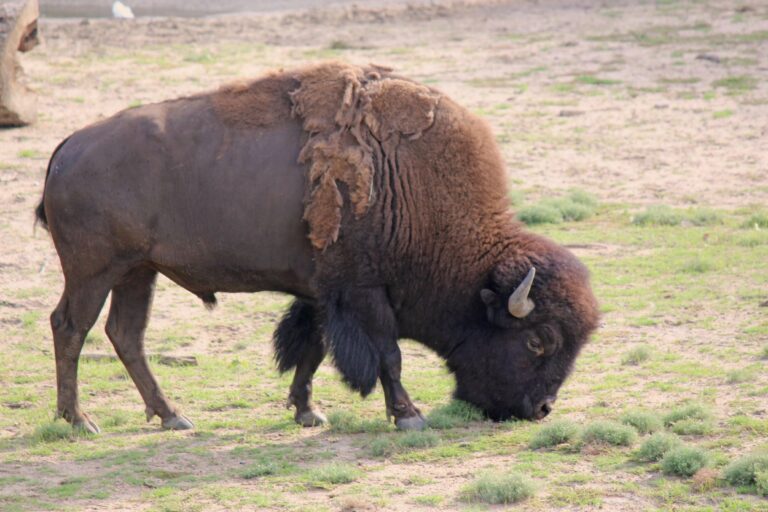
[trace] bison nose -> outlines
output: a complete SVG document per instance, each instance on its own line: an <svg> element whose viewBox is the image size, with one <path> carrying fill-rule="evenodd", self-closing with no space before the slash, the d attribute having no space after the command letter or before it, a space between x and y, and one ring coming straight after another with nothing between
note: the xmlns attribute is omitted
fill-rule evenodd
<svg viewBox="0 0 768 512"><path fill-rule="evenodd" d="M534 416L536 420L540 420L546 417L551 411L554 403L557 397L552 396L548 396L536 406L534 410Z"/></svg>

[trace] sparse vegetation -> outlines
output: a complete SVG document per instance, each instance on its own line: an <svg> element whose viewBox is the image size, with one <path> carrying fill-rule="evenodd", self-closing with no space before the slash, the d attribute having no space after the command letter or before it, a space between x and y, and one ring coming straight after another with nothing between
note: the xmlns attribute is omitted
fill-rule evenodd
<svg viewBox="0 0 768 512"><path fill-rule="evenodd" d="M671 426L683 420L688 420L709 421L711 418L711 412L701 404L695 403L689 403L674 408L664 415L663 419L665 426Z"/></svg>
<svg viewBox="0 0 768 512"><path fill-rule="evenodd" d="M530 480L519 474L510 472L498 471L490 471L481 475L473 482L465 487L461 494L462 500L469 502L479 502L491 504L510 504L520 502L534 495L534 485Z"/></svg>
<svg viewBox="0 0 768 512"><path fill-rule="evenodd" d="M568 420L557 420L549 424L542 426L535 434L529 445L531 449L547 448L566 443L570 443L576 439L579 433L579 428L572 422Z"/></svg>

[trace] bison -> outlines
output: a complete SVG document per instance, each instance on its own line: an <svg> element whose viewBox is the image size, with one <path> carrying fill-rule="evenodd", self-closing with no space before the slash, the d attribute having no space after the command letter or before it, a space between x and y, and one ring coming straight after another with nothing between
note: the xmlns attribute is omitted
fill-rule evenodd
<svg viewBox="0 0 768 512"><path fill-rule="evenodd" d="M297 422L308 427L326 421L311 400L313 375L328 351L346 383L366 397L380 380L388 413L400 429L424 428L424 419L401 383L400 337L415 339L443 357L456 380L455 397L478 406L492 420L540 419L547 415L579 352L597 325L598 311L586 269L568 250L524 229L510 212L504 164L486 123L439 92L376 66L360 67L334 62L288 71L275 72L251 82L225 86L216 91L126 110L74 133L55 149L48 166L42 200L35 215L49 231L60 258L65 290L51 317L57 375L57 416L93 433L100 430L78 403L77 366L84 340L111 291L106 333L146 403L147 420L159 415L165 428L186 429L194 426L164 395L148 366L143 340L157 273L161 273L213 306L216 292L280 291L296 297L272 336L280 372L296 369L288 396Z"/></svg>

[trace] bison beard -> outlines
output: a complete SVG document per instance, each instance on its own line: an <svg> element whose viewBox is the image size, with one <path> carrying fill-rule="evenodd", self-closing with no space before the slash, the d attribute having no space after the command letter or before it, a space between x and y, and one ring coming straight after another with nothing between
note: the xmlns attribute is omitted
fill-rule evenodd
<svg viewBox="0 0 768 512"><path fill-rule="evenodd" d="M281 373L296 368L289 396L298 423L309 426L326 420L311 403L312 377L328 350L347 385L367 396L380 380L388 412L400 428L422 428L425 422L400 382L401 360L397 339L411 337L444 357L457 379L457 396L480 407L493 419L544 417L598 320L597 304L589 286L588 272L566 249L522 229L509 212L505 169L492 135L484 123L440 93L375 66L362 68L340 63L327 63L289 72L274 73L250 83L227 86L218 91L129 110L74 133L55 150L48 167L43 199L36 211L37 219L50 230L65 273L65 291L51 318L56 352L58 413L74 425L97 432L96 424L79 408L76 373L80 349L109 292L113 291L107 333L145 401L148 419L157 414L166 428L191 428L190 423L163 394L150 371L143 349L143 335L158 271L213 305L216 292L280 291L297 296L274 333L275 358Z"/></svg>

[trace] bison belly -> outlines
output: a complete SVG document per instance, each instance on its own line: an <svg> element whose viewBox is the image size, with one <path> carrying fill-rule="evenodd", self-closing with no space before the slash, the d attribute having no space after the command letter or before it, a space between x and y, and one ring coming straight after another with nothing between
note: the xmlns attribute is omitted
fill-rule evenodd
<svg viewBox="0 0 768 512"><path fill-rule="evenodd" d="M223 124L206 96L133 109L73 134L53 157L45 194L45 208L52 234L64 266L82 263L97 268L119 261L127 267L141 262L153 267L186 288L201 295L218 291L283 291L306 297L313 295L308 284L313 271L312 252L302 217L306 169L297 163L303 133L299 124L290 118L265 127L248 127Z"/></svg>

